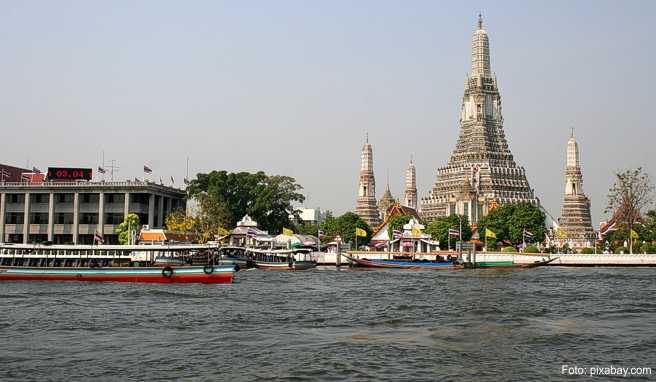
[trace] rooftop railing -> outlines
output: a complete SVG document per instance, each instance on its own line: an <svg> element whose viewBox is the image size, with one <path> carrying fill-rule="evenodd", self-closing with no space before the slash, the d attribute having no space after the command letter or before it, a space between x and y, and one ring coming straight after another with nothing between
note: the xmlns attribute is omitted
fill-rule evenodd
<svg viewBox="0 0 656 382"><path fill-rule="evenodd" d="M76 181L48 181L39 183L31 182L0 182L0 188L4 187L11 188L69 188L73 187L78 188L115 187L157 187L175 190L175 191L184 192L184 190L182 189L152 182L136 181L102 181L98 182Z"/></svg>

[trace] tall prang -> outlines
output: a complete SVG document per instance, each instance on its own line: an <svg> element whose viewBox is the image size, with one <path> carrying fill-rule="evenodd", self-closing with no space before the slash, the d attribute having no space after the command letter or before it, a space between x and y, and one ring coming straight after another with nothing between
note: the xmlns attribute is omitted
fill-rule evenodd
<svg viewBox="0 0 656 382"><path fill-rule="evenodd" d="M437 180L427 196L421 199L421 217L427 219L454 214L466 215L471 223L475 223L496 205L509 203L526 202L539 206L539 201L530 187L523 167L518 167L509 149L503 128L501 97L498 89L496 76L491 72L489 42L487 33L483 26L482 18L479 14L478 27L473 36L472 44L471 71L466 80L460 115L460 128L458 141L447 166L437 169Z"/></svg>
<svg viewBox="0 0 656 382"><path fill-rule="evenodd" d="M404 205L411 208L415 210L417 209L417 195L416 176L416 172L414 164L412 158L411 158L408 166L405 173L405 180L404 201Z"/></svg>
<svg viewBox="0 0 656 382"><path fill-rule="evenodd" d="M561 216L559 220L559 229L554 241L557 246L561 246L567 244L574 249L578 249L592 246L595 239L595 232L592 226L590 210L590 201L583 192L582 185L582 173L580 165L579 150L577 141L572 130L572 134L567 144L565 178L565 193Z"/></svg>
<svg viewBox="0 0 656 382"><path fill-rule="evenodd" d="M358 193L356 208L356 214L358 215L373 228L379 224L379 215L375 193L375 180L373 168L373 155L372 148L368 141L368 135L362 149L360 174L359 178Z"/></svg>

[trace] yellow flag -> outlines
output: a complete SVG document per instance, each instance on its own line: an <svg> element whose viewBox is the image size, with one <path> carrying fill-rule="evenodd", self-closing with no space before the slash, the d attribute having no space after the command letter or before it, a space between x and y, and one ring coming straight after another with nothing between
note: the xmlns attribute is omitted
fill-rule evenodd
<svg viewBox="0 0 656 382"><path fill-rule="evenodd" d="M556 236L559 238L566 238L568 236L566 231L561 228L557 228L556 232Z"/></svg>
<svg viewBox="0 0 656 382"><path fill-rule="evenodd" d="M295 234L294 233L293 230L287 228L283 228L282 234L287 236L291 236Z"/></svg>
<svg viewBox="0 0 656 382"><path fill-rule="evenodd" d="M491 238L495 238L496 240L496 233L487 228L485 230L485 237Z"/></svg>
<svg viewBox="0 0 656 382"><path fill-rule="evenodd" d="M360 228L356 228L355 233L356 236L365 237L367 236L367 234L365 230Z"/></svg>
<svg viewBox="0 0 656 382"><path fill-rule="evenodd" d="M414 236L420 236L422 233L421 229L417 228L418 227L413 227L411 232L412 232L413 237Z"/></svg>
<svg viewBox="0 0 656 382"><path fill-rule="evenodd" d="M630 235L632 239L638 239L639 237L638 233L636 231L632 230L631 229Z"/></svg>

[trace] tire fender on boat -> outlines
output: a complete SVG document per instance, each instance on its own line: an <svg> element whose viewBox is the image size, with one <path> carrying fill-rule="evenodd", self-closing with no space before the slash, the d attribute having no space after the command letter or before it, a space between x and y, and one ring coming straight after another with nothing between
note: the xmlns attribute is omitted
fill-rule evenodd
<svg viewBox="0 0 656 382"><path fill-rule="evenodd" d="M172 277L174 272L172 268L170 266L166 266L166 267L162 269L162 275L166 278L170 278Z"/></svg>
<svg viewBox="0 0 656 382"><path fill-rule="evenodd" d="M214 272L214 268L213 265L209 264L208 264L204 266L203 270L205 274L212 274Z"/></svg>

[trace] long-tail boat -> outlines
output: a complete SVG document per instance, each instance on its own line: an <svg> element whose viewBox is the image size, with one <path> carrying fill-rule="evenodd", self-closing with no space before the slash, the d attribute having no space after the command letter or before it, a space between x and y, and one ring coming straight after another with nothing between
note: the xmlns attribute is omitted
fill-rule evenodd
<svg viewBox="0 0 656 382"><path fill-rule="evenodd" d="M442 259L437 255L435 261L423 259L374 259L360 258L344 255L343 255L355 265L368 268L385 268L408 269L430 269L439 270L458 269L463 268L463 265L451 258L446 259Z"/></svg>

